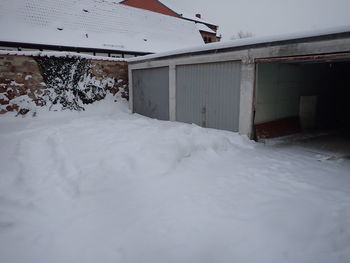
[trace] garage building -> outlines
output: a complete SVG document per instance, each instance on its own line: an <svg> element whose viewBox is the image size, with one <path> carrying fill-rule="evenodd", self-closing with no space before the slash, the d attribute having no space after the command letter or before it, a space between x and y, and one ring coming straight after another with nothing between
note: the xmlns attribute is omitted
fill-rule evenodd
<svg viewBox="0 0 350 263"><path fill-rule="evenodd" d="M193 123L205 127L234 131L258 139L276 137L310 129L315 130L346 129L350 127L350 79L347 74L350 70L350 28L338 28L332 30L275 37L251 38L207 45L203 47L152 55L130 59L129 64L130 94L130 106L133 112L157 119Z"/></svg>

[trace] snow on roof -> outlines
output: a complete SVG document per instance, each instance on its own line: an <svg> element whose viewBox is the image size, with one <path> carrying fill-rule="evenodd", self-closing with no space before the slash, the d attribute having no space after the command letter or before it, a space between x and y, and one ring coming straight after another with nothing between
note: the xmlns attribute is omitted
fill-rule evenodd
<svg viewBox="0 0 350 263"><path fill-rule="evenodd" d="M203 42L202 38L195 25L191 22L160 14L119 4L112 0L0 0L0 41L50 45L112 50L157 53L192 46Z"/></svg>
<svg viewBox="0 0 350 263"><path fill-rule="evenodd" d="M350 33L350 26L341 26L339 27L319 30L300 32L288 34L272 36L256 37L247 38L214 43L204 44L190 48L174 50L174 51L167 52L139 57L132 58L128 59L128 62L136 62L158 58L171 56L182 55L189 53L203 52L221 49L231 48L235 48L254 45L261 44L300 39L312 37L323 36L334 34L346 33Z"/></svg>
<svg viewBox="0 0 350 263"><path fill-rule="evenodd" d="M190 13L186 11L181 9L180 7L176 6L171 2L167 0L160 0L158 1L162 3L166 6L172 10L180 15L182 15L182 17L188 19L198 22L211 25L217 26L216 24L202 19L195 16L196 15L190 14Z"/></svg>
<svg viewBox="0 0 350 263"><path fill-rule="evenodd" d="M216 32L208 27L208 26L205 25L200 23L196 23L196 26L198 30L211 33L216 35Z"/></svg>
<svg viewBox="0 0 350 263"><path fill-rule="evenodd" d="M209 25L218 26L214 23L210 22L206 20L204 20L201 18L196 17L195 15L189 14L185 12L180 13L182 14L182 17L198 22L203 23Z"/></svg>
<svg viewBox="0 0 350 263"><path fill-rule="evenodd" d="M93 60L115 61L119 61L119 62L123 61L127 61L127 59L123 58L117 58L101 56L96 56L78 53L72 52L49 51L10 51L0 50L0 56L2 55L17 56L21 56L42 57L54 57L58 58L61 57L76 57L88 59Z"/></svg>

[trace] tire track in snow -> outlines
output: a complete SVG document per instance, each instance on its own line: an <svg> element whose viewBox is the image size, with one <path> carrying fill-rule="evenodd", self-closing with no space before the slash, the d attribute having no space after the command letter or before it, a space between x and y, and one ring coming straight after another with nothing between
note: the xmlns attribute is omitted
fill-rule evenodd
<svg viewBox="0 0 350 263"><path fill-rule="evenodd" d="M65 151L64 146L64 141L61 135L59 129L49 135L45 140L48 148L48 151L51 157L50 159L52 163L53 173L56 177L57 183L65 193L73 197L78 197L80 194L79 185L76 179L80 178L80 173L72 163L68 160L69 154Z"/></svg>

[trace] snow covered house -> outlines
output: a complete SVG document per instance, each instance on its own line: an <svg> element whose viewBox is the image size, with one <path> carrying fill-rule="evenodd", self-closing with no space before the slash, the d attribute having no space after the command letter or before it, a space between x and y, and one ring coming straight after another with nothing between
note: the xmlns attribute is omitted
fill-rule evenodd
<svg viewBox="0 0 350 263"><path fill-rule="evenodd" d="M202 44L203 40L194 23L192 22L161 14L119 4L115 1L110 0L0 0L0 49L7 50L16 50L71 51L93 55L117 57L130 57L167 51Z"/></svg>
<svg viewBox="0 0 350 263"><path fill-rule="evenodd" d="M197 28L201 34L205 43L218 42L221 37L217 35L218 25L208 21L202 19L201 14L192 15L180 10L179 8L174 6L173 4L166 0L124 0L119 3L121 4L143 9L182 19L194 22Z"/></svg>
<svg viewBox="0 0 350 263"><path fill-rule="evenodd" d="M350 94L348 73L350 69L350 27L343 27L334 29L271 37L258 37L211 44L193 48L129 59L130 108L135 112L151 117L159 119L192 123L205 127L234 131L258 139L281 136L309 129L317 130L350 129L350 111L349 102Z"/></svg>

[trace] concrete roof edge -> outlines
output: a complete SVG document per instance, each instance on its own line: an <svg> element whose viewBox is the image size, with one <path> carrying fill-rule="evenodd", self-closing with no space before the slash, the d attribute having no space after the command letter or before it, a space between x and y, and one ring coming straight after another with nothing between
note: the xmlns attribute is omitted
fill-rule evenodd
<svg viewBox="0 0 350 263"><path fill-rule="evenodd" d="M310 42L320 40L324 40L336 38L343 38L350 37L350 27L344 27L343 29L335 30L333 33L331 30L327 31L321 31L325 33L317 34L318 30L313 34L302 33L298 36L294 37L287 37L290 35L283 36L252 38L243 39L232 41L223 42L208 44L204 46L197 47L167 52L148 55L129 59L127 63L133 64L148 61L166 59L178 57L182 57L188 55L196 55L227 52L238 50L268 46L274 46L283 44L305 42Z"/></svg>

